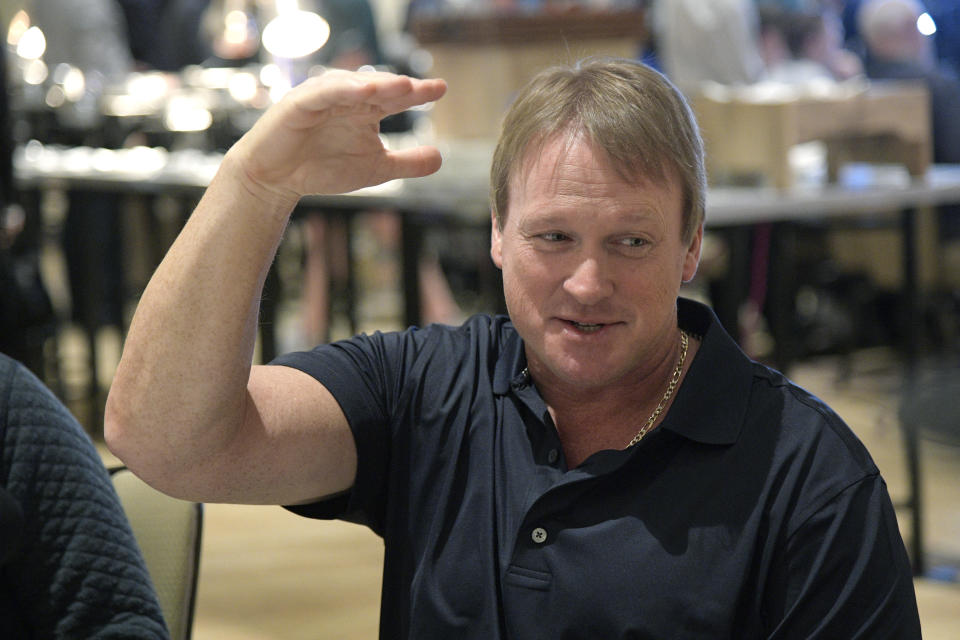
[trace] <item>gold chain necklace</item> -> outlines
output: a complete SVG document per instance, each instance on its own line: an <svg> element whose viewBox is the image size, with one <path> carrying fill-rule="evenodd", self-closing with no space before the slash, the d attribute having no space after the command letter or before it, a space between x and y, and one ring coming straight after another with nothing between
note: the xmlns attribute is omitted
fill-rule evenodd
<svg viewBox="0 0 960 640"><path fill-rule="evenodd" d="M676 388L681 376L684 363L688 348L689 339L688 334L682 330L680 332L680 341L681 349L678 361L666 390L658 405L642 427L628 444L626 449L640 442L652 427L661 414Z"/></svg>

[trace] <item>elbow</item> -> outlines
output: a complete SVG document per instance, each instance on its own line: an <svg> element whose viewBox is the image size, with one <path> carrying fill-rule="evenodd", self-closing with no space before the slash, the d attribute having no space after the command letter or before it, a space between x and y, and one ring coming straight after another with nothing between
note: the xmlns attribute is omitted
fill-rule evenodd
<svg viewBox="0 0 960 640"><path fill-rule="evenodd" d="M184 500L205 501L210 497L204 488L216 483L218 468L213 462L219 441L202 435L218 432L218 425L204 420L181 407L170 409L169 404L157 399L155 395L135 387L132 391L125 387L125 380L115 378L108 395L104 411L104 438L107 448L130 470L153 488L163 493Z"/></svg>
<svg viewBox="0 0 960 640"><path fill-rule="evenodd" d="M176 464L178 460L169 456L163 448L164 441L156 439L161 433L151 421L136 410L136 405L112 386L104 410L103 430L105 443L110 452L135 474L156 490L175 497L179 497L180 488L175 481L178 477Z"/></svg>
<svg viewBox="0 0 960 640"><path fill-rule="evenodd" d="M163 430L158 428L158 416L152 411L142 409L145 403L140 399L124 390L123 383L115 380L109 391L104 409L103 424L104 441L109 451L127 467L146 480L148 477L155 481L157 472L161 473L169 466L168 455L163 451L164 437Z"/></svg>
<svg viewBox="0 0 960 640"><path fill-rule="evenodd" d="M128 409L119 393L112 387L108 395L104 411L104 420L103 427L105 443L110 452L122 461L125 465L130 466L131 462L128 456L128 452L137 450L130 442L135 431L132 421L133 417Z"/></svg>

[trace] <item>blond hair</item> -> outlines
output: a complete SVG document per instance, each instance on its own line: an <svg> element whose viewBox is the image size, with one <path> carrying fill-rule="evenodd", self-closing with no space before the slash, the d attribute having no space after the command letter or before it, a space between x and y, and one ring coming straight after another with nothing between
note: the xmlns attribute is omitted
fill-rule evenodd
<svg viewBox="0 0 960 640"><path fill-rule="evenodd" d="M540 153L544 144L558 134L583 135L591 143L606 153L614 168L624 179L632 181L639 179L666 181L675 175L679 180L683 198L683 240L688 243L704 219L706 183L703 145L694 116L682 94L665 76L645 65L634 61L614 58L589 58L574 65L552 67L536 75L521 91L506 114L491 166L491 206L501 229L508 209L510 181L526 159Z"/></svg>

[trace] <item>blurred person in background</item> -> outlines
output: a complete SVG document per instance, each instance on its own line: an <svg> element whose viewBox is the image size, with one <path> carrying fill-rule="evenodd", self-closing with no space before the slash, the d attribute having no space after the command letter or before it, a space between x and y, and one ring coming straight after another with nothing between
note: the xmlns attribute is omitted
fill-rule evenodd
<svg viewBox="0 0 960 640"><path fill-rule="evenodd" d="M211 0L117 0L123 11L131 54L138 66L153 70L175 72L189 65L201 64L211 56L210 44L203 29L203 17Z"/></svg>
<svg viewBox="0 0 960 640"><path fill-rule="evenodd" d="M56 323L53 307L40 271L40 253L41 227L38 212L21 207L14 177L14 144L7 80L6 47L0 44L0 352L21 361L38 375L44 376L44 352L47 339L54 334Z"/></svg>
<svg viewBox="0 0 960 640"><path fill-rule="evenodd" d="M865 71L869 78L888 80L920 80L928 87L931 99L932 129L934 163L960 163L960 80L941 68L935 54L933 38L920 32L917 20L924 10L923 6L914 0L867 0L861 4L858 16L859 31L866 47Z"/></svg>
<svg viewBox="0 0 960 640"><path fill-rule="evenodd" d="M920 3L923 12L930 16L932 22L925 24L925 30L934 27L933 39L936 55L941 64L953 75L960 76L960 4L955 0L924 0ZM858 24L858 16L863 0L846 0L843 4L841 13L847 40L847 46L865 56L865 48Z"/></svg>
<svg viewBox="0 0 960 640"><path fill-rule="evenodd" d="M842 81L863 75L863 64L858 55L844 48L843 25L835 13L823 11L805 11L791 10L772 5L759 7L761 49L764 60L765 72L764 79L789 83L804 83L812 81Z"/></svg>
<svg viewBox="0 0 960 640"><path fill-rule="evenodd" d="M78 101L68 101L54 109L55 124L40 134L41 142L68 145L116 148L122 145L125 134L121 127L107 127L100 107L100 97L107 86L122 82L136 66L127 36L127 27L123 12L117 0L29 0L26 7L32 22L43 31L47 45L43 58L55 80L70 66L83 74L83 95ZM96 378L94 353L97 333L103 327L121 328L123 324L124 281L123 274L121 197L112 191L70 190L61 240L66 261L70 298L70 319L87 333L91 354L90 361Z"/></svg>
<svg viewBox="0 0 960 640"><path fill-rule="evenodd" d="M859 32L866 47L865 71L869 78L881 80L921 80L929 90L932 128L933 158L934 163L960 163L960 80L940 65L936 56L932 37L921 33L918 27L918 20L925 7L915 0L866 0L861 3L858 15ZM960 287L960 230L960 206L944 206L938 208L938 230L947 286Z"/></svg>
<svg viewBox="0 0 960 640"><path fill-rule="evenodd" d="M757 82L763 77L764 67L759 47L759 20L754 0L719 0L708 2L700 0L652 0L652 27L656 37L657 57L665 73L686 93L696 92L706 81L729 85L743 85Z"/></svg>
<svg viewBox="0 0 960 640"><path fill-rule="evenodd" d="M127 26L118 0L26 0L25 7L32 22L43 31L46 41L44 60L52 71L58 64L66 63L78 68L85 74L88 83L95 83L89 89L94 92L102 88L104 83L119 81L125 78L134 65L126 30Z"/></svg>

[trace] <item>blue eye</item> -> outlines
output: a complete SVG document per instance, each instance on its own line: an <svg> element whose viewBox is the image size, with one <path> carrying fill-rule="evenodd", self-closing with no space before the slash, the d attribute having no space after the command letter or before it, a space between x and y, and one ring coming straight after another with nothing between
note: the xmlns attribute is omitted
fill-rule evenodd
<svg viewBox="0 0 960 640"><path fill-rule="evenodd" d="M546 233L542 233L540 237L547 241L554 242L560 242L568 239L568 236L559 232L548 232Z"/></svg>

